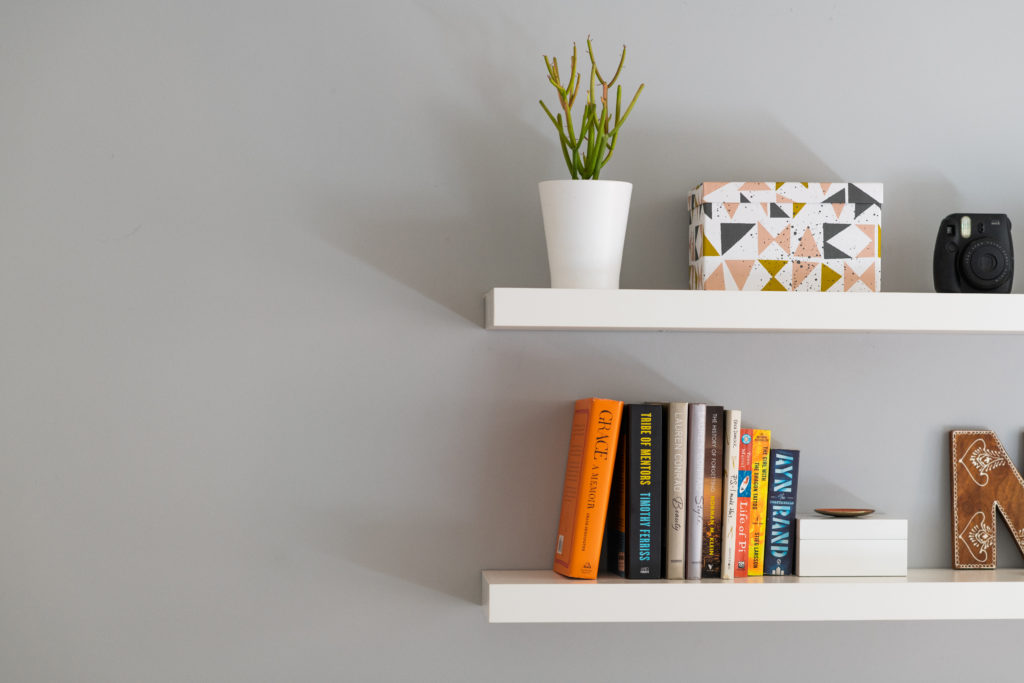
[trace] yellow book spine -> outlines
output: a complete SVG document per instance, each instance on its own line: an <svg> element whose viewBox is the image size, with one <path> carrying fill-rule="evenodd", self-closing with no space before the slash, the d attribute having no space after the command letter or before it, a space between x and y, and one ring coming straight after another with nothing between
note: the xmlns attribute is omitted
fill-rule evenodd
<svg viewBox="0 0 1024 683"><path fill-rule="evenodd" d="M769 458L771 443L771 430L754 429L752 438L753 446L751 467L752 471L750 533L748 567L748 576L763 576L764 564L765 537L769 466Z"/></svg>

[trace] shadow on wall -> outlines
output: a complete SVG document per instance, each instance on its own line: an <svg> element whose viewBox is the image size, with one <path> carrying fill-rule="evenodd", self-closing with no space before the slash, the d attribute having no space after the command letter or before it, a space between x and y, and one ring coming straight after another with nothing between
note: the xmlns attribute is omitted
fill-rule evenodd
<svg viewBox="0 0 1024 683"><path fill-rule="evenodd" d="M405 127L403 139L416 140L414 150L381 139L377 175L358 185L323 196L311 227L328 244L353 256L477 325L481 322L483 293L495 286L548 287L549 279L536 182L551 177L565 177L553 130L532 98L541 77L540 53L506 55L508 45L531 46L537 36L513 17L488 9L487 13L423 3L417 5L425 33L404 58L415 73L400 84L412 91L393 98L388 107L401 106L394 124ZM620 283L627 288L685 288L688 278L686 192L702 180L849 180L819 157L771 113L755 109L718 111L706 105L695 111L690 93L670 81L649 81L604 177L632 181L634 190ZM884 268L883 288L928 290L933 225L921 233L920 206L937 206L953 194L951 184L941 177L921 181L918 173L908 178L851 178L888 182L883 243L885 262L901 264ZM410 156L430 154L431 158L410 165ZM419 54L426 44L432 47L429 55Z"/></svg>
<svg viewBox="0 0 1024 683"><path fill-rule="evenodd" d="M518 22L498 9L447 8L436 3L419 3L423 30L432 33L430 55L408 54L409 68L418 74L407 83L415 90L398 99L404 109L395 115L394 125L415 128L416 150L398 149L384 141L380 153L388 158L387 177L372 185L372 189L324 200L315 230L327 243L346 252L478 325L482 322L482 296L494 286L548 286L547 265L534 170L549 151L549 145L521 117L527 74L509 65L507 56L499 52L510 41L530 42L516 35ZM426 152L436 155L412 169L407 155ZM449 86L454 82L462 85L454 92Z"/></svg>
<svg viewBox="0 0 1024 683"><path fill-rule="evenodd" d="M687 233L686 193L702 181L810 181L881 182L886 185L883 212L883 290L932 292L932 255L939 222L948 213L962 209L958 191L944 174L916 169L898 174L853 177L830 166L773 116L757 111L744 112L728 111L709 116L707 112L684 116L668 124L663 120L648 126L638 117L635 129L624 131L612 176L620 179L636 179L622 272L623 288L685 288L687 280ZM662 110L684 110L681 102L662 104Z"/></svg>
<svg viewBox="0 0 1024 683"><path fill-rule="evenodd" d="M686 198L689 191L702 181L777 180L810 180L836 178L837 174L771 115L761 111L691 112L692 102L676 99L667 102L649 86L641 97L652 95L645 103L658 110L644 112L645 118L634 113L622 135L609 177L633 180L634 188L629 227L623 259L622 286L628 288L685 289L688 285L688 216Z"/></svg>
<svg viewBox="0 0 1024 683"><path fill-rule="evenodd" d="M913 171L885 178L885 195L882 214L882 291L934 292L932 266L935 243L941 219L955 211L962 202L959 191L948 178L941 174L918 168Z"/></svg>
<svg viewBox="0 0 1024 683"><path fill-rule="evenodd" d="M445 415L462 415L473 424L451 432L423 449L435 459L422 470L422 481L401 483L402 490L422 490L422 500L388 501L386 495L376 507L359 504L337 510L337 518L324 523L321 542L346 561L471 603L480 604L480 570L548 567L552 563L573 404L568 400L547 400L541 397L605 395L608 387L619 387L614 397L635 401L692 394L656 371L567 334L559 334L535 354L516 349L495 352L496 358L487 364L494 377L481 377L481 385L500 381L503 390L465 399L465 404L444 405ZM519 369L510 379L507 368Z"/></svg>

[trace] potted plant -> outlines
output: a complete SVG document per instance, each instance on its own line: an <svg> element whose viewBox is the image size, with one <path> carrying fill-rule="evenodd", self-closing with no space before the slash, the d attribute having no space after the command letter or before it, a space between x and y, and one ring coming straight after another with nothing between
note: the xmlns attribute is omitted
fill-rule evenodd
<svg viewBox="0 0 1024 683"><path fill-rule="evenodd" d="M611 79L606 80L596 66L591 39L587 37L587 52L591 63L589 87L584 88L585 101L578 123L574 122L573 109L580 91L581 78L577 68L577 50L574 42L567 82L563 83L557 59L544 58L549 81L557 91L560 110L556 115L541 99L540 104L558 132L559 145L572 179L542 181L539 187L552 287L618 289L622 254L632 188L630 183L600 179L601 172L613 155L619 133L644 87L640 85L628 106L622 110L622 85L615 86L623 67L626 51L623 47L618 67ZM609 93L614 86L614 107L609 101Z"/></svg>

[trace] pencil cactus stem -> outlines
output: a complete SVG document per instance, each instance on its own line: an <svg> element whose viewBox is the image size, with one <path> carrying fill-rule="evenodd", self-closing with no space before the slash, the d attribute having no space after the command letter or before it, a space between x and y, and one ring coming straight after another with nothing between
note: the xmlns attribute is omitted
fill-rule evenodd
<svg viewBox="0 0 1024 683"><path fill-rule="evenodd" d="M573 51L570 64L570 77L568 89L571 90L572 88L571 84L573 75L576 75L578 78L577 69L577 49L575 41L573 44Z"/></svg>
<svg viewBox="0 0 1024 683"><path fill-rule="evenodd" d="M544 57L549 82L556 91L561 112L556 115L541 99L539 103L558 133L559 147L573 179L597 179L613 155L619 132L635 105L645 85L640 85L627 108L622 110L622 86L616 86L614 118L609 100L609 92L622 72L625 56L625 45L612 80L606 81L597 67L591 39L588 35L587 51L591 64L590 77L577 133L572 113L582 80L581 74L578 70L578 51L575 42L569 66L568 80L563 84L557 58Z"/></svg>
<svg viewBox="0 0 1024 683"><path fill-rule="evenodd" d="M596 66L592 66L590 78L590 85L588 95L588 99L587 104L593 104L595 100L595 78L597 71Z"/></svg>
<svg viewBox="0 0 1024 683"><path fill-rule="evenodd" d="M542 108L545 112L549 118L559 131L561 131L561 115L559 115L557 122L555 117L544 102L541 99L539 102Z"/></svg>
<svg viewBox="0 0 1024 683"><path fill-rule="evenodd" d="M596 67L596 60L594 56L593 51L591 38L588 34L587 43L587 47L590 60L593 66L593 70L597 73L598 80L599 78L603 84L604 81Z"/></svg>
<svg viewBox="0 0 1024 683"><path fill-rule="evenodd" d="M561 133L562 120L559 114L557 121L557 125L560 133L559 137L560 145L565 161L572 171L572 162L568 150L567 141L565 135Z"/></svg>
<svg viewBox="0 0 1024 683"><path fill-rule="evenodd" d="M629 105L619 121L617 120L616 129L620 128L624 123L628 117L636 103L640 94L644 88L644 84L641 84L638 89Z"/></svg>
<svg viewBox="0 0 1024 683"><path fill-rule="evenodd" d="M607 84L609 87L615 83L621 73L624 63L626 52L626 47L624 44L623 47L618 67L613 77Z"/></svg>

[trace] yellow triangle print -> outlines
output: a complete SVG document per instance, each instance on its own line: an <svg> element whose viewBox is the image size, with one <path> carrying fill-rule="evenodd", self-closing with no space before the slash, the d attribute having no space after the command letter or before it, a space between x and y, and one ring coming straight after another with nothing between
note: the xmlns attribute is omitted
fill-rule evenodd
<svg viewBox="0 0 1024 683"><path fill-rule="evenodd" d="M827 291L837 282L841 279L841 275L834 270L823 264L822 265L821 291Z"/></svg>
<svg viewBox="0 0 1024 683"><path fill-rule="evenodd" d="M785 287L777 280L773 276L768 282L762 289L762 291L787 291Z"/></svg>
<svg viewBox="0 0 1024 683"><path fill-rule="evenodd" d="M880 260L881 256L881 226L876 226L876 242L875 240L877 251L877 256Z"/></svg>
<svg viewBox="0 0 1024 683"><path fill-rule="evenodd" d="M809 187L809 183L807 182L801 182L800 184L806 189L810 188Z"/></svg>
<svg viewBox="0 0 1024 683"><path fill-rule="evenodd" d="M789 261L783 260L759 260L759 262L772 277L776 276L786 264Z"/></svg>
<svg viewBox="0 0 1024 683"><path fill-rule="evenodd" d="M776 182L775 185L775 189L778 190L784 185L784 182Z"/></svg>
<svg viewBox="0 0 1024 683"><path fill-rule="evenodd" d="M719 252L715 248L709 240L705 234L703 237L703 256L720 256Z"/></svg>
<svg viewBox="0 0 1024 683"><path fill-rule="evenodd" d="M793 206L793 217L794 217L804 208L805 204L806 203L794 203Z"/></svg>

